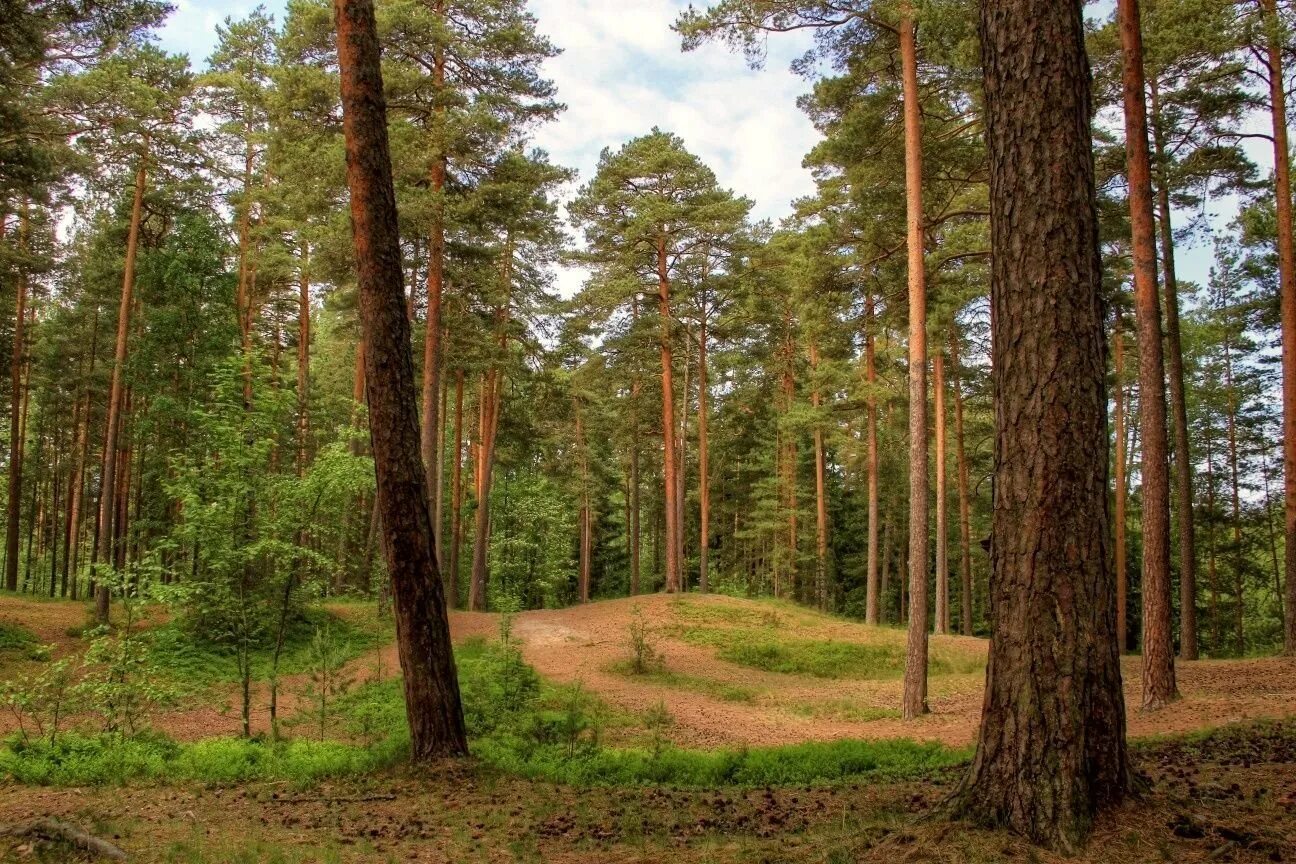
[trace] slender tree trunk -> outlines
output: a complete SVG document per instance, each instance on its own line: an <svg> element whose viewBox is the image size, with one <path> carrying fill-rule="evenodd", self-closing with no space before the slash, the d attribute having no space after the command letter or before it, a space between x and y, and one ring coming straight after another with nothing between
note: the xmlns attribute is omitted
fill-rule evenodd
<svg viewBox="0 0 1296 864"><path fill-rule="evenodd" d="M904 132L909 304L909 492L910 504L909 547L909 620L902 711L906 720L927 713L928 611L928 472L926 308L922 191L921 110L919 95L915 25L911 7L904 5L901 12L899 35L904 97Z"/></svg>
<svg viewBox="0 0 1296 864"><path fill-rule="evenodd" d="M710 540L710 521L709 460L708 437L708 394L709 380L707 362L707 322L705 311L701 318L699 330L698 387L698 423L700 535L699 544L699 590L704 593L709 591L708 563Z"/></svg>
<svg viewBox="0 0 1296 864"><path fill-rule="evenodd" d="M138 244L145 190L148 146L146 141L139 159L135 180L133 201L126 249L122 291L119 308L112 374L107 409L107 423L104 442L104 454L99 505L98 559L109 568L113 567L114 555L116 484L118 440L123 391L123 378L128 346ZM96 620L101 624L108 623L111 586L95 575L92 568L92 576L96 583Z"/></svg>
<svg viewBox="0 0 1296 864"><path fill-rule="evenodd" d="M475 518L475 527L469 598L469 610L474 611L485 611L488 575L487 556L489 545L490 519L490 492L492 484L495 438L499 402L497 370L491 370L482 380L480 399L478 465L476 474L478 503Z"/></svg>
<svg viewBox="0 0 1296 864"><path fill-rule="evenodd" d="M1285 591L1284 650L1287 655L1296 655L1296 240L1293 236L1292 198L1283 53L1285 45L1284 34L1278 17L1276 0L1259 0L1266 27L1266 51L1273 139L1281 320L1281 349L1283 425L1285 539Z"/></svg>
<svg viewBox="0 0 1296 864"><path fill-rule="evenodd" d="M581 490L580 495L578 569L578 594L581 603L588 603L590 599L591 555L591 531L589 481L588 449L579 407L575 405L575 433L576 445L579 451Z"/></svg>
<svg viewBox="0 0 1296 864"><path fill-rule="evenodd" d="M666 565L665 588L667 593L679 592L682 588L681 563L679 559L680 540L678 475L675 435L673 368L671 333L670 284L668 269L666 238L664 234L658 239L656 258L658 283L659 331L662 378L662 409L664 493Z"/></svg>
<svg viewBox="0 0 1296 864"><path fill-rule="evenodd" d="M26 351L25 336L28 279L26 262L22 261L16 282L16 293L13 344L11 363L11 400L8 486L5 567L5 588L10 592L18 589L18 563L22 485L22 452L23 432L20 419L23 396L23 372ZM24 202L19 220L18 243L20 251L25 252L28 245L28 205Z"/></svg>
<svg viewBox="0 0 1296 864"><path fill-rule="evenodd" d="M935 421L936 531L936 588L935 633L939 635L950 633L949 575L948 554L948 501L946 459L947 444L944 361L943 354L938 350L932 359Z"/></svg>
<svg viewBox="0 0 1296 864"><path fill-rule="evenodd" d="M883 537L881 551L879 579L879 584L878 588L880 612L877 623L882 624L887 623L890 617L886 612L886 607L889 590L889 572L891 556L892 532L892 520L888 518L883 529ZM900 579L903 581L903 574Z"/></svg>
<svg viewBox="0 0 1296 864"><path fill-rule="evenodd" d="M1239 465L1236 420L1237 408L1233 377L1232 354L1230 336L1226 331L1223 344L1225 365L1226 425L1231 492L1231 524L1233 539L1234 585L1235 603L1234 612L1235 634L1235 650L1239 657L1245 655L1244 592L1245 557L1243 550L1239 481Z"/></svg>
<svg viewBox="0 0 1296 864"><path fill-rule="evenodd" d="M1165 345L1174 456L1175 504L1180 550L1180 657L1185 660L1197 660L1196 610L1195 539L1193 512L1192 463L1186 407L1184 365L1180 331L1179 308L1166 152L1160 111L1158 81L1154 75L1149 83L1150 107L1152 114L1152 131L1157 169L1157 203L1165 302Z"/></svg>
<svg viewBox="0 0 1296 864"><path fill-rule="evenodd" d="M1114 466L1114 520L1116 592L1116 630L1117 642L1122 653L1128 650L1129 644L1127 633L1127 599L1128 591L1126 525L1127 488L1126 471L1126 412L1124 382L1124 335L1121 325L1121 314L1117 311L1113 336L1114 374L1114 439L1115 443Z"/></svg>
<svg viewBox="0 0 1296 864"><path fill-rule="evenodd" d="M826 459L823 424L816 415L813 433L816 497L816 543L815 600L817 607L824 611L827 607L828 529L828 517L826 493ZM819 353L817 344L812 340L810 346L811 374L817 379L812 392L812 405L817 414L821 404L821 394L817 380Z"/></svg>
<svg viewBox="0 0 1296 864"><path fill-rule="evenodd" d="M311 327L310 298L309 247L304 239L300 245L299 291L298 302L297 395L297 477L304 476L308 453L309 423L309 372Z"/></svg>
<svg viewBox="0 0 1296 864"><path fill-rule="evenodd" d="M441 581L435 553L426 474L421 463L416 388L402 284L400 249L378 41L372 0L334 0L349 184L362 328L365 335L367 395L384 552L392 584L412 755L414 761L467 754L467 742Z"/></svg>
<svg viewBox="0 0 1296 864"><path fill-rule="evenodd" d="M1103 304L1090 124L1091 106L1081 4L1028 0L982 0L981 35L991 191L993 376L996 428L991 595L991 638L983 716L973 765L954 799L957 810L979 822L1006 827L1050 848L1071 853L1082 847L1098 814L1117 806L1131 793L1119 656L1116 646L1105 460L1093 458L1107 447Z"/></svg>
<svg viewBox="0 0 1296 864"><path fill-rule="evenodd" d="M965 448L964 415L959 349L960 338L957 330L952 330L950 341L950 361L954 401L960 541L961 613L961 634L968 636L973 635L974 606L971 546L969 470Z"/></svg>
<svg viewBox="0 0 1296 864"><path fill-rule="evenodd" d="M436 462L437 466L433 496L433 515L439 566L444 570L445 543L443 542L444 520L443 514L444 498L444 468L446 444L446 426L449 392L443 363L438 386L440 394L440 404L438 416L436 451Z"/></svg>
<svg viewBox="0 0 1296 864"><path fill-rule="evenodd" d="M877 384L874 329L875 323L875 301L871 290L866 297L865 374L868 391L866 412L868 524L866 578L866 624L876 625L880 623L880 599L885 596L885 587L880 584L879 574L878 541L880 512L879 503L879 461L877 427L878 414L877 399ZM884 552L882 560L884 567L886 558Z"/></svg>
<svg viewBox="0 0 1296 864"><path fill-rule="evenodd" d="M464 375L463 368L455 370L455 380L454 453L452 467L452 506L451 517L449 565L447 573L447 599L451 608L459 608L459 559L462 542L462 511L463 491L462 474Z"/></svg>
<svg viewBox="0 0 1296 864"><path fill-rule="evenodd" d="M1138 0L1118 0L1123 72L1123 95L1134 270L1134 299L1139 340L1140 412L1142 424L1142 513L1143 559L1141 588L1143 616L1143 708L1149 710L1157 709L1178 697L1175 679L1170 562L1169 466L1166 393L1160 304L1157 286L1157 257L1146 112L1141 29Z"/></svg>
<svg viewBox="0 0 1296 864"><path fill-rule="evenodd" d="M439 101L434 111L435 145L438 149L433 158L430 174L433 213L428 242L427 306L422 387L421 456L427 476L429 492L435 492L440 468L436 458L437 431L440 425L438 388L441 380L441 328L445 257L445 213L444 198L448 167L448 157L445 149L446 113L443 97L445 87L446 55L445 47L438 42L433 50L433 90ZM442 28L446 25L446 0L434 0L433 13ZM435 523L434 532L440 532L440 524Z"/></svg>

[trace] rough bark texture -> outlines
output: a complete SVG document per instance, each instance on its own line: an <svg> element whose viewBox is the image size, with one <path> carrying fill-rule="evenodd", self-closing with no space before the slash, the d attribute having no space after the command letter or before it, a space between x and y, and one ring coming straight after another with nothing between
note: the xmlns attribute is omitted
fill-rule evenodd
<svg viewBox="0 0 1296 864"><path fill-rule="evenodd" d="M1134 301L1139 342L1140 413L1143 439L1141 467L1143 560L1141 589L1143 620L1143 708L1155 710L1178 697L1175 680L1170 563L1169 460L1167 430L1167 408L1160 305L1157 283L1157 258L1144 82L1142 42L1138 0L1117 0L1123 69L1122 79L1126 143L1126 158L1132 234Z"/></svg>
<svg viewBox="0 0 1296 864"><path fill-rule="evenodd" d="M365 341L366 385L384 552L391 580L413 760L467 754L467 742L440 576L437 567L426 478L420 458L417 395L410 342L410 326L404 303L401 262L378 42L372 0L334 0L349 186L362 327Z"/></svg>
<svg viewBox="0 0 1296 864"><path fill-rule="evenodd" d="M1107 443L1103 315L1090 125L1089 76L1080 3L1049 0L982 0L981 29L991 187L993 379L996 433L991 595L991 639L982 725L973 766L953 800L957 810L983 823L1010 828L1049 848L1072 852L1086 840L1096 814L1123 801L1130 786L1109 552L1106 466L1093 458Z"/></svg>
<svg viewBox="0 0 1296 864"><path fill-rule="evenodd" d="M1280 292L1283 430L1285 539L1285 595L1284 648L1287 655L1296 655L1296 241L1293 237L1292 197L1283 60L1283 35L1278 18L1275 0L1261 0L1267 31L1266 52L1270 90L1275 170L1275 191Z"/></svg>
<svg viewBox="0 0 1296 864"><path fill-rule="evenodd" d="M904 100L905 182L906 186L909 319L909 496L910 500L909 551L909 618L902 712L906 720L927 713L928 607L928 459L926 386L926 306L923 245L921 123L917 69L915 26L911 10L905 6L899 28Z"/></svg>
<svg viewBox="0 0 1296 864"><path fill-rule="evenodd" d="M1179 541L1180 581L1180 655L1184 660L1195 660L1198 656L1196 617L1196 553L1193 508L1192 458L1188 431L1183 354L1180 329L1178 292L1169 187L1166 171L1166 157L1164 135L1159 112L1159 88L1154 77L1149 88L1152 116L1152 131L1158 176L1157 201L1165 307L1165 346L1173 443L1175 512Z"/></svg>
<svg viewBox="0 0 1296 864"><path fill-rule="evenodd" d="M111 568L114 560L113 550L115 534L117 461L118 439L123 390L123 377L127 354L135 275L135 268L147 175L147 144L145 144L136 172L132 210L127 240L122 289L118 315L113 367L107 409L107 419L103 451L104 455L100 487L98 542L98 560ZM108 623L110 587L91 573L96 582L95 616L98 623Z"/></svg>

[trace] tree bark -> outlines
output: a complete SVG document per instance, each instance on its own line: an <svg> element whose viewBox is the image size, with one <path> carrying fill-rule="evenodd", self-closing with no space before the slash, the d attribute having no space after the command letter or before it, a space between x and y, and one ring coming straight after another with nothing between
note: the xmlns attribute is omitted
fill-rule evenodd
<svg viewBox="0 0 1296 864"><path fill-rule="evenodd" d="M1165 303L1166 370L1169 384L1169 404L1172 426L1175 509L1180 548L1180 658L1194 661L1198 655L1196 628L1196 552L1193 508L1192 463L1186 405L1184 363L1180 329L1178 297L1166 151L1160 113L1158 81L1154 76L1149 82L1151 125L1157 169L1157 204Z"/></svg>
<svg viewBox="0 0 1296 864"><path fill-rule="evenodd" d="M912 9L907 4L902 7L899 35L903 82L909 314L909 482L910 514L909 537L909 617L902 711L906 720L927 713L928 613L928 472L926 310L922 194L921 110L919 100L915 27Z"/></svg>
<svg viewBox="0 0 1296 864"><path fill-rule="evenodd" d="M1107 446L1104 323L1090 122L1090 87L1081 4L1033 0L982 0L981 36L990 178L992 256L992 368L996 423L992 572L990 583L991 639L983 714L974 763L953 800L956 810L980 823L1007 827L1051 849L1073 853L1085 842L1097 814L1119 805L1131 791L1119 657L1116 649L1105 460L1093 461Z"/></svg>
<svg viewBox="0 0 1296 864"><path fill-rule="evenodd" d="M710 535L709 529L710 519L709 459L708 436L708 395L709 379L707 361L707 341L708 335L705 309L701 317L699 331L698 392L699 517L700 521L699 554L699 590L703 593L709 592L709 557Z"/></svg>
<svg viewBox="0 0 1296 864"><path fill-rule="evenodd" d="M1117 311L1113 336L1114 372L1114 500L1115 569L1116 579L1116 633L1119 650L1123 653L1128 650L1127 625L1127 596L1128 592L1126 526L1126 505L1127 493L1126 470L1126 412L1124 382L1124 334L1121 327L1121 314Z"/></svg>
<svg viewBox="0 0 1296 864"><path fill-rule="evenodd" d="M462 510L463 492L462 473L464 374L463 368L458 368L455 375L454 456L452 466L452 503L450 533L450 547L447 577L447 601L451 609L459 607L459 559L462 540Z"/></svg>
<svg viewBox="0 0 1296 864"><path fill-rule="evenodd" d="M935 424L936 532L936 586L935 633L939 635L948 634L950 629L948 543L948 500L946 463L947 437L946 427L944 357L938 349L932 360Z"/></svg>
<svg viewBox="0 0 1296 864"><path fill-rule="evenodd" d="M1225 366L1226 420L1231 496L1231 525L1233 538L1234 586L1235 603L1234 612L1235 636L1235 651L1238 656L1245 656L1244 595L1245 554L1243 550L1240 496L1238 444L1237 437L1237 406L1233 378L1232 350L1230 337L1226 329L1223 342Z"/></svg>
<svg viewBox="0 0 1296 864"><path fill-rule="evenodd" d="M117 455L123 388L123 377L127 354L138 244L147 174L147 140L140 156L135 179L133 201L127 243L114 351L114 362L109 393L99 507L98 560L111 569L114 565L114 555ZM111 587L91 573L96 583L96 621L101 624L108 624Z"/></svg>
<svg viewBox="0 0 1296 864"><path fill-rule="evenodd" d="M1117 0L1122 53L1122 73L1127 165L1131 221L1135 311L1139 340L1140 412L1143 438L1141 468L1143 561L1141 590L1143 618L1143 706L1147 711L1159 708L1178 697L1175 678L1170 565L1169 460L1167 433L1167 407L1160 304L1157 286L1157 254L1154 223L1141 30L1138 0Z"/></svg>
<svg viewBox="0 0 1296 864"><path fill-rule="evenodd" d="M370 433L385 554L392 585L412 756L416 762L468 753L460 696L433 536L426 475L421 462L416 389L402 279L400 250L378 41L372 0L334 0L353 234L364 338Z"/></svg>
<svg viewBox="0 0 1296 864"><path fill-rule="evenodd" d="M442 92L445 86L446 54L444 46L438 43L433 50L433 85L438 104L434 111L435 145L437 149L433 159L429 177L433 199L433 215L428 241L427 306L422 383L422 418L420 448L430 491L436 490L440 466L436 458L437 431L440 425L438 390L441 378L441 347L440 343L445 259L445 220L444 191L448 170L448 158L442 138L445 133L445 107L442 101ZM432 12L444 28L446 8L445 0L434 0ZM434 526L434 531L439 532L439 523Z"/></svg>
<svg viewBox="0 0 1296 864"><path fill-rule="evenodd" d="M311 328L310 301L309 245L303 240L300 245L298 314L297 379L297 473L299 478L304 475L307 459L309 428L309 371Z"/></svg>
<svg viewBox="0 0 1296 864"><path fill-rule="evenodd" d="M1285 539L1285 591L1284 650L1287 655L1296 655L1296 241L1293 237L1292 200L1283 54L1285 45L1275 0L1259 0L1266 25L1266 53L1271 102L1270 109L1273 133L1275 188L1280 295L1283 426Z"/></svg>
<svg viewBox="0 0 1296 864"><path fill-rule="evenodd" d="M828 530L828 518L826 494L826 459L823 424L816 415L813 434L816 498L816 543L815 602L820 610L827 610ZM812 376L816 377L816 382L812 390L812 405L817 412L821 404L821 396L817 378L819 355L817 344L812 340L810 346Z"/></svg>
<svg viewBox="0 0 1296 864"><path fill-rule="evenodd" d="M967 636L973 635L974 605L971 548L969 472L965 448L963 396L961 386L961 374L959 358L959 346L960 338L957 330L952 330L950 341L950 361L955 412L955 429L959 510L961 598L961 633Z"/></svg>
<svg viewBox="0 0 1296 864"><path fill-rule="evenodd" d="M877 427L877 384L874 329L875 315L875 302L871 290L866 299L865 373L868 390L866 414L868 523L866 578L866 624L876 625L880 623L880 601L885 593L885 586L880 584L878 539L880 511L879 504L879 461ZM885 552L882 561L885 568Z"/></svg>
<svg viewBox="0 0 1296 864"><path fill-rule="evenodd" d="M5 567L5 589L12 592L18 589L18 563L22 485L22 447L23 433L20 416L23 397L23 372L26 351L25 336L27 291L28 287L27 262L21 262L16 285L15 315L11 365L11 399L9 456ZM19 249L25 254L28 243L28 230L27 204L24 202L19 221L18 240Z"/></svg>
<svg viewBox="0 0 1296 864"><path fill-rule="evenodd" d="M665 586L666 593L674 593L682 590L681 565L679 558L680 541L678 473L675 434L673 368L671 331L670 283L668 269L666 238L664 234L658 238L656 253L658 285L659 331L662 378L662 415L665 530L666 563Z"/></svg>

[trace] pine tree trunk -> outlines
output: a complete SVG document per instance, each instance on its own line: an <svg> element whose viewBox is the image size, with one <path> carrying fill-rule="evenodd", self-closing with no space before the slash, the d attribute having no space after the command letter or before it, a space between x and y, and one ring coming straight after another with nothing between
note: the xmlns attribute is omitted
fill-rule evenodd
<svg viewBox="0 0 1296 864"><path fill-rule="evenodd" d="M823 424L816 415L813 432L816 499L816 562L814 592L815 605L821 610L827 610L828 528L826 489L826 459ZM820 388L817 382L817 372L820 358L817 343L812 338L809 348L812 378L816 379L811 396L812 405L817 415L821 402Z"/></svg>
<svg viewBox="0 0 1296 864"><path fill-rule="evenodd" d="M99 507L98 560L109 568L113 568L114 554L116 486L118 440L123 391L123 377L127 354L135 275L135 268L147 175L146 171L148 146L146 141L138 163L126 250L123 281L118 317L114 353L114 362L109 393ZM92 568L92 577L96 583L96 621L101 624L108 623L111 586L95 575Z"/></svg>
<svg viewBox="0 0 1296 864"><path fill-rule="evenodd" d="M477 488L477 509L475 513L475 527L469 591L469 611L485 611L488 576L488 559L490 528L490 493L492 482L495 440L499 402L498 370L492 369L482 380L480 399L478 465L476 474Z"/></svg>
<svg viewBox="0 0 1296 864"><path fill-rule="evenodd" d="M1208 608L1211 631L1211 653L1219 655L1223 642L1220 625L1219 608L1217 549L1215 532L1216 518L1216 491L1213 460L1213 440L1209 421L1205 426L1207 509L1209 516L1207 522Z"/></svg>
<svg viewBox="0 0 1296 864"><path fill-rule="evenodd" d="M679 559L680 541L678 473L675 433L673 371L673 358L671 340L670 282L669 278L666 239L664 235L657 240L656 261L658 282L659 332L662 375L662 413L665 537L665 591L674 594L682 589L681 566Z"/></svg>
<svg viewBox="0 0 1296 864"><path fill-rule="evenodd" d="M1035 0L983 0L980 14L991 191L993 389L997 422L990 591L991 637L984 708L976 754L969 773L953 799L956 810L980 823L1007 827L1048 848L1072 853L1083 845L1098 814L1119 805L1131 791L1119 656L1116 648L1105 461L1093 459L1107 447L1103 304L1090 124L1089 72L1085 54L1082 6Z"/></svg>
<svg viewBox="0 0 1296 864"><path fill-rule="evenodd" d="M1132 241L1135 310L1139 339L1140 412L1143 438L1141 468L1143 562L1141 588L1143 619L1143 708L1155 710L1178 697L1175 679L1170 568L1169 460L1167 433L1167 409L1160 304L1157 285L1157 257L1146 112L1141 29L1138 0L1118 0L1123 73L1122 77Z"/></svg>
<svg viewBox="0 0 1296 864"><path fill-rule="evenodd" d="M965 448L964 413L959 354L960 334L955 330L950 333L950 360L955 413L955 429L959 510L961 598L961 633L967 636L973 635L974 604L971 547L969 469Z"/></svg>
<svg viewBox="0 0 1296 864"><path fill-rule="evenodd" d="M404 304L400 250L378 42L372 0L334 0L350 201L364 339L370 431L385 556L392 584L412 758L420 763L441 756L467 755L467 742L441 581L436 562L426 475L421 461L416 389L410 342L410 325Z"/></svg>
<svg viewBox="0 0 1296 864"><path fill-rule="evenodd" d="M1119 650L1123 653L1128 650L1129 644L1127 634L1127 598L1128 594L1126 520L1127 491L1126 470L1126 412L1124 382L1124 334L1121 328L1121 313L1117 311L1113 336L1114 376L1114 440L1115 444L1114 463L1114 516L1116 595L1116 631Z"/></svg>
<svg viewBox="0 0 1296 864"><path fill-rule="evenodd" d="M1174 458L1175 506L1180 549L1180 657L1185 660L1197 660L1196 612L1195 537L1193 513L1192 459L1188 431L1183 353L1180 334L1179 307L1166 152L1160 111L1158 82L1154 76L1149 83L1151 125L1157 169L1157 202L1165 301L1165 344Z"/></svg>
<svg viewBox="0 0 1296 864"><path fill-rule="evenodd" d="M926 310L922 194L921 109L919 102L915 25L911 8L906 4L902 9L899 33L904 99L904 134L907 225L909 315L909 487L910 509L909 542L909 618L902 712L906 720L927 713L928 613L928 470Z"/></svg>
<svg viewBox="0 0 1296 864"><path fill-rule="evenodd" d="M708 392L709 382L707 362L707 324L705 310L701 317L699 333L698 386L698 430L699 512L700 524L699 547L699 590L703 593L709 592L709 562L710 530L709 450L708 445Z"/></svg>
<svg viewBox="0 0 1296 864"><path fill-rule="evenodd" d="M309 371L311 328L310 303L309 247L304 239L301 243L300 256L298 310L297 386L297 477L304 476L308 453L309 423Z"/></svg>
<svg viewBox="0 0 1296 864"><path fill-rule="evenodd" d="M463 491L462 474L464 375L463 369L459 367L456 371L454 430L454 453L452 467L452 508L451 515L449 564L447 574L447 598L450 608L458 608L460 602L459 595L459 560L462 541L462 511Z"/></svg>
<svg viewBox="0 0 1296 864"><path fill-rule="evenodd" d="M1283 422L1285 541L1285 591L1284 650L1287 655L1296 655L1296 241L1293 237L1292 197L1283 57L1284 31L1278 18L1276 0L1260 0L1266 28L1266 45L1273 139L1281 320L1281 350Z"/></svg>
<svg viewBox="0 0 1296 864"><path fill-rule="evenodd" d="M947 433L946 427L944 358L939 349L933 358L933 377L935 429L936 527L936 588L935 633L939 635L948 634L950 629L948 545L948 500L946 463Z"/></svg>
<svg viewBox="0 0 1296 864"><path fill-rule="evenodd" d="M878 413L876 388L877 384L874 329L875 313L875 303L871 290L866 299L865 374L868 390L866 413L868 524L866 578L866 624L876 625L880 623L881 599L885 596L886 590L879 577L879 557L878 541L880 512L879 503L879 459L877 429ZM881 563L885 567L885 551Z"/></svg>
<svg viewBox="0 0 1296 864"><path fill-rule="evenodd" d="M5 589L12 592L18 589L18 565L23 458L21 453L23 437L20 417L23 400L23 372L26 348L25 342L26 308L28 282L27 265L23 262L16 281L15 315L11 364L11 397L9 459L5 567ZM24 201L18 229L18 246L24 252L28 243L28 229L27 205Z"/></svg>
<svg viewBox="0 0 1296 864"><path fill-rule="evenodd" d="M430 175L433 214L428 241L427 307L422 378L422 413L420 449L430 492L435 492L440 466L436 458L437 431L440 425L438 391L441 379L441 347L440 343L445 260L445 215L444 198L448 167L448 158L444 143L446 111L442 101L445 84L446 54L444 46L438 44L433 50L433 89L438 101L434 116L438 152L434 153ZM445 0L434 0L433 14L444 28L446 13ZM440 530L440 524L435 523L434 534Z"/></svg>
<svg viewBox="0 0 1296 864"><path fill-rule="evenodd" d="M1230 338L1226 331L1223 343L1225 365L1226 425L1231 491L1231 524L1233 539L1234 583L1235 605L1234 609L1235 637L1235 651L1238 656L1245 656L1244 595L1244 579L1246 559L1243 549L1240 499L1239 464L1237 434L1237 406L1233 378L1232 354Z"/></svg>

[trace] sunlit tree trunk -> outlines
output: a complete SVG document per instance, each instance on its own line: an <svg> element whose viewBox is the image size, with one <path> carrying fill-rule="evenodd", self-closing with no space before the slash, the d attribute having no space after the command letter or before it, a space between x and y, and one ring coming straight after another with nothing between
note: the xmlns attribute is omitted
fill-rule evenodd
<svg viewBox="0 0 1296 864"><path fill-rule="evenodd" d="M866 299L865 374L868 391L866 412L868 523L866 578L866 623L876 625L880 623L881 598L885 597L885 586L880 584L878 539L880 511L879 504L879 462L877 428L878 415L877 398L877 385L874 326L875 318L875 302L871 290ZM884 551L882 560L884 568L886 559Z"/></svg>
<svg viewBox="0 0 1296 864"><path fill-rule="evenodd" d="M935 424L936 532L936 579L935 634L947 634L950 630L948 544L948 500L946 463L947 439L946 427L944 357L938 349L932 360Z"/></svg>
<svg viewBox="0 0 1296 864"><path fill-rule="evenodd" d="M666 239L663 234L658 240L656 255L658 285L659 333L662 376L662 419L665 531L665 589L669 594L682 590L681 565L679 558L681 527L679 523L678 503L679 499L675 419L674 411L673 360L671 337L671 304Z"/></svg>
<svg viewBox="0 0 1296 864"><path fill-rule="evenodd" d="M710 502L708 428L708 394L709 380L707 362L707 343L708 333L705 309L701 317L699 329L698 386L698 451L700 536L699 543L699 590L704 593L709 591Z"/></svg>
<svg viewBox="0 0 1296 864"><path fill-rule="evenodd" d="M899 34L903 86L909 313L909 497L910 501L909 550L909 618L902 711L905 718L910 719L927 713L928 611L928 471L926 309L922 193L921 113L917 68L917 49L912 9L907 5L902 7Z"/></svg>

